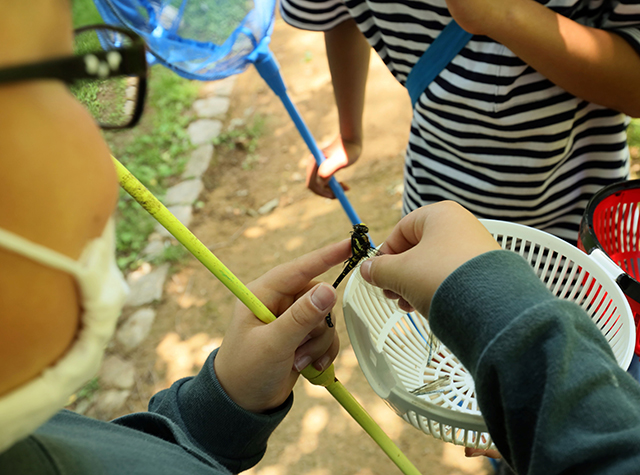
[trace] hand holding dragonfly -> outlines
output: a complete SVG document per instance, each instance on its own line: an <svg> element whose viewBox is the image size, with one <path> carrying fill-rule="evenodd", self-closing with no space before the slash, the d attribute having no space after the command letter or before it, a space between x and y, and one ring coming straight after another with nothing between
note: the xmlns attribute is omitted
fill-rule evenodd
<svg viewBox="0 0 640 475"><path fill-rule="evenodd" d="M259 413L278 407L286 400L299 376L299 371L311 363L319 371L326 369L336 357L339 349L339 341L335 329L326 327L324 318L336 301L336 291L326 283L318 283L312 279L346 260L350 253L349 243L345 240L305 255L289 263L277 267L247 286L278 318L268 325L261 322L242 304L238 302L234 316L214 363L218 379L231 399L245 409Z"/></svg>
<svg viewBox="0 0 640 475"><path fill-rule="evenodd" d="M432 297L442 282L457 268L469 260L485 252L501 248L483 225L469 212L455 202L441 202L420 208L404 217L396 226L381 248L381 255L365 261L361 267L360 272L366 281L383 289L386 297L397 299L401 309L410 313L415 309L424 315L428 315Z"/></svg>

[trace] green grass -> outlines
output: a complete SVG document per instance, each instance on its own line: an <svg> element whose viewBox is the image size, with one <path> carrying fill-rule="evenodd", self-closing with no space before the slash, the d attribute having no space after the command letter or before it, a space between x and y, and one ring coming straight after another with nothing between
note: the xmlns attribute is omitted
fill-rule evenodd
<svg viewBox="0 0 640 475"><path fill-rule="evenodd" d="M630 146L634 146L639 147L640 145L640 119L633 119L630 124L627 131L628 135L628 142Z"/></svg>
<svg viewBox="0 0 640 475"><path fill-rule="evenodd" d="M198 84L179 77L174 73L160 66L154 66L150 71L148 99L142 121L138 127L126 132L110 132L105 135L113 153L154 195L161 197L183 169L192 148L186 130L191 118L188 110L197 96ZM140 253L145 246L148 237L155 225L156 221L123 191L118 205L117 224L117 253L119 266L123 269L133 268L140 264Z"/></svg>
<svg viewBox="0 0 640 475"><path fill-rule="evenodd" d="M255 6L252 0L210 0L206 2L187 2L184 14L185 17L189 17L190 21L181 25L180 30L181 36L205 42L211 42L217 45L222 45ZM181 7L182 0L173 0L173 4L177 11Z"/></svg>
<svg viewBox="0 0 640 475"><path fill-rule="evenodd" d="M255 152L258 145L258 140L264 133L266 123L266 119L260 115L255 115L250 123L245 125L228 131L221 134L213 141L214 145L221 146L225 146L228 150L237 149L242 150L246 152L246 156L241 165L243 170L250 170L259 159Z"/></svg>
<svg viewBox="0 0 640 475"><path fill-rule="evenodd" d="M631 161L632 166L640 162L640 119L633 119L630 124L627 130Z"/></svg>
<svg viewBox="0 0 640 475"><path fill-rule="evenodd" d="M162 253L151 261L152 264L160 264L164 263L177 264L183 261L190 255L184 246L180 244L172 245L165 248Z"/></svg>
<svg viewBox="0 0 640 475"><path fill-rule="evenodd" d="M127 77L115 77L104 80L80 80L73 83L69 88L72 93L91 113L94 118L98 119L98 123L112 125L121 125L128 122L131 117L131 113L126 113L125 108L126 101Z"/></svg>
<svg viewBox="0 0 640 475"><path fill-rule="evenodd" d="M78 391L77 396L79 398L90 398L100 387L98 377L94 377L88 382Z"/></svg>
<svg viewBox="0 0 640 475"><path fill-rule="evenodd" d="M72 0L72 11L74 28L76 28L87 25L104 23L92 0Z"/></svg>

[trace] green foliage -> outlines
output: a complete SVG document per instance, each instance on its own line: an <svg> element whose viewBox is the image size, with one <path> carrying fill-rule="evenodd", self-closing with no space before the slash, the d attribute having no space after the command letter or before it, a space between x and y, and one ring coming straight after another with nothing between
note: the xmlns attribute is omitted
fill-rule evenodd
<svg viewBox="0 0 640 475"><path fill-rule="evenodd" d="M243 21L247 15L254 7L254 2L250 0L210 0L206 2L186 2L184 16L190 18L190 22L181 24L180 31L181 36L205 42L212 42L218 45L223 44L231 34ZM173 0L172 3L177 12L183 5L183 0Z"/></svg>
<svg viewBox="0 0 640 475"><path fill-rule="evenodd" d="M75 394L76 400L87 398L91 398L100 388L98 377L95 377L88 382Z"/></svg>
<svg viewBox="0 0 640 475"><path fill-rule="evenodd" d="M640 119L633 119L630 124L627 131L628 135L628 142L630 146L636 146L636 147L640 146Z"/></svg>
<svg viewBox="0 0 640 475"><path fill-rule="evenodd" d="M141 252L144 248L148 237L153 231L155 224L155 219L144 210L123 190L121 190L117 210L116 233L116 247L117 263L120 268L124 270L132 267L136 267Z"/></svg>
<svg viewBox="0 0 640 475"><path fill-rule="evenodd" d="M77 100L87 108L93 117L100 117L101 105L98 101L99 86L97 82L86 80L82 80L70 85L69 90Z"/></svg>
<svg viewBox="0 0 640 475"><path fill-rule="evenodd" d="M182 78L158 65L150 69L147 100L142 121L135 129L103 133L112 153L155 195L161 197L175 176L179 175L187 159L187 153L192 149L186 129L191 119L188 113L191 105L197 96L198 88L197 84ZM155 220L132 199L125 192L121 192L117 210L117 263L123 270L137 266L149 235L154 230ZM103 23L92 0L72 0L73 27ZM97 84L84 84L75 93L82 95L81 100L97 117L105 105L101 103L100 91ZM178 252L171 250L167 252L166 261L177 259ZM110 94L119 97L123 94Z"/></svg>
<svg viewBox="0 0 640 475"><path fill-rule="evenodd" d="M180 244L177 244L166 247L161 254L152 260L152 264L159 265L165 263L176 264L181 262L187 258L190 254L189 253L184 246Z"/></svg>
<svg viewBox="0 0 640 475"><path fill-rule="evenodd" d="M104 23L92 0L71 0L72 7L73 23L74 28L76 28L87 25Z"/></svg>
<svg viewBox="0 0 640 475"><path fill-rule="evenodd" d="M174 73L160 66L155 66L150 70L149 92L147 104L142 123L130 131L105 133L106 138L115 156L156 196L161 197L171 183L171 179L181 173L187 158L187 154L192 148L186 130L191 118L188 113L190 106L197 96L198 89L197 84L179 77ZM117 236L117 249L118 265L123 269L134 268L139 265L140 255L155 224L155 220L123 191L118 207Z"/></svg>
<svg viewBox="0 0 640 475"><path fill-rule="evenodd" d="M258 144L258 139L264 132L266 122L264 117L257 115L252 118L251 123L243 125L239 127L233 128L221 134L213 140L214 145L225 145L229 150L236 149L245 150L250 153L255 152Z"/></svg>
<svg viewBox="0 0 640 475"><path fill-rule="evenodd" d="M640 120L637 119L633 119L630 124L627 131L628 137L628 142L630 150L631 162L632 164L640 162Z"/></svg>
<svg viewBox="0 0 640 475"><path fill-rule="evenodd" d="M229 150L240 150L246 152L246 156L241 165L242 169L246 171L252 168L259 158L255 153L258 145L258 140L263 134L265 129L266 121L263 116L257 115L252 118L251 123L238 127L232 129L226 132L221 134L213 140L214 145L221 146L225 146Z"/></svg>
<svg viewBox="0 0 640 475"><path fill-rule="evenodd" d="M131 113L126 113L127 91L127 78L123 77L117 77L104 80L79 80L70 85L69 89L74 96L89 110L92 115L100 124L119 125L127 123L131 117Z"/></svg>
<svg viewBox="0 0 640 475"><path fill-rule="evenodd" d="M151 72L148 102L145 113L148 120L137 129L136 137L124 146L112 146L117 156L138 179L155 193L161 193L165 190L166 179L180 172L186 160L185 153L192 149L186 129L191 119L186 113L197 95L197 85L178 76L174 73L160 66L154 66Z"/></svg>

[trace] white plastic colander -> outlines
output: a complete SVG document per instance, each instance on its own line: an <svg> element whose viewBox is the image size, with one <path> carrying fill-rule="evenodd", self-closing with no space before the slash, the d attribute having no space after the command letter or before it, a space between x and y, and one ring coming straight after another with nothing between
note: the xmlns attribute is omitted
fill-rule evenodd
<svg viewBox="0 0 640 475"><path fill-rule="evenodd" d="M426 319L418 313L407 314L398 308L395 301L386 299L380 290L366 283L357 271L352 273L344 293L343 307L347 330L360 366L376 394L385 400L395 412L416 428L446 442L473 448L492 448L493 444L477 404L473 379L455 356L442 344L433 339ZM573 246L545 232L517 224L492 220L480 220L504 249L514 251L526 259L540 278L557 297L573 301L586 311L608 341L620 366L626 371L633 355L635 336L632 313L624 294L598 263ZM410 392L426 385L426 393L418 396Z"/></svg>

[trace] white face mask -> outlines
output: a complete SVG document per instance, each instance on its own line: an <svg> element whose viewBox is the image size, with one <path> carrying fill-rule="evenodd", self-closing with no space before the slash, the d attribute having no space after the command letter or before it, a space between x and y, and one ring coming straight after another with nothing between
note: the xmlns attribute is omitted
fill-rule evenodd
<svg viewBox="0 0 640 475"><path fill-rule="evenodd" d="M62 408L73 394L95 375L99 369L106 345L112 336L128 291L126 284L115 262L115 243L114 222L110 220L101 237L92 241L87 245L78 261L31 242L19 236L0 229L0 246L50 267L64 271L74 276L80 288L83 312L80 330L76 339L67 353L52 366L46 369L36 378L0 398L0 452L32 433Z"/></svg>

